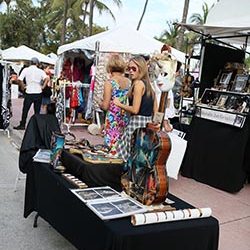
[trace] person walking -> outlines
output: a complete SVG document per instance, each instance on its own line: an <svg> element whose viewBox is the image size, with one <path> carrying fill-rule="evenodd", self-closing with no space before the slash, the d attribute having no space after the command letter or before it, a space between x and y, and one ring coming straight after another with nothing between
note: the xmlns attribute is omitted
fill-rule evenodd
<svg viewBox="0 0 250 250"><path fill-rule="evenodd" d="M31 65L23 70L18 78L19 83L25 91L24 95L24 99L22 113L22 117L19 125L13 128L19 130L24 130L25 128L27 116L30 108L33 102L34 108L34 113L39 115L42 101L42 90L47 84L49 80L48 76L46 74L43 70L38 68L39 62L38 58L33 57L32 59L31 57ZM26 84L23 83L24 79L26 80Z"/></svg>

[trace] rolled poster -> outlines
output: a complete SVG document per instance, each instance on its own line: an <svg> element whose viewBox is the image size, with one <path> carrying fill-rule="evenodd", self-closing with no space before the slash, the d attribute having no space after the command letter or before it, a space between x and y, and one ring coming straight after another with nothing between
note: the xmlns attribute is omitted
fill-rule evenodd
<svg viewBox="0 0 250 250"><path fill-rule="evenodd" d="M135 226L157 223L182 220L192 219L203 218L211 216L212 212L211 208L195 208L193 209L184 209L172 211L158 212L151 212L147 213L137 214L131 216L131 223Z"/></svg>

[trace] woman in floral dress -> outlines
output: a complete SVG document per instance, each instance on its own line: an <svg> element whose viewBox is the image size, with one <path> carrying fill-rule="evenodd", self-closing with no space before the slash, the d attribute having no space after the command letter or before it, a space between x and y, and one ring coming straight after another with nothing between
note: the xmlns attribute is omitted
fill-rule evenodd
<svg viewBox="0 0 250 250"><path fill-rule="evenodd" d="M128 123L128 116L126 111L117 106L113 102L114 98L118 98L121 103L126 104L127 102L127 96L130 85L130 80L124 76L124 74L126 67L126 63L120 55L112 55L109 60L107 66L107 71L110 75L110 79L104 83L104 94L102 103L100 105L101 108L106 111L106 115L104 127L104 142L110 149L110 154L116 157L117 149L117 143L123 133L124 129Z"/></svg>

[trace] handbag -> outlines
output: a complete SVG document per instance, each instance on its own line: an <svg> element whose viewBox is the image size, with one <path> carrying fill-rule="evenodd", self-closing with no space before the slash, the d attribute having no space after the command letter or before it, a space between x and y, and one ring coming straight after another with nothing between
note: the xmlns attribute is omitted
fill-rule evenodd
<svg viewBox="0 0 250 250"><path fill-rule="evenodd" d="M42 90L42 93L43 97L49 97L53 94L52 93L51 87L47 86Z"/></svg>

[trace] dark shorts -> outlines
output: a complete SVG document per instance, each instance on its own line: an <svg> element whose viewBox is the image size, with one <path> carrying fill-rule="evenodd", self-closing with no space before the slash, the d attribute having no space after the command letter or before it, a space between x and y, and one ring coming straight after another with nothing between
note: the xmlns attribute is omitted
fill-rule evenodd
<svg viewBox="0 0 250 250"><path fill-rule="evenodd" d="M42 100L42 105L47 105L51 103L50 97L43 97Z"/></svg>

